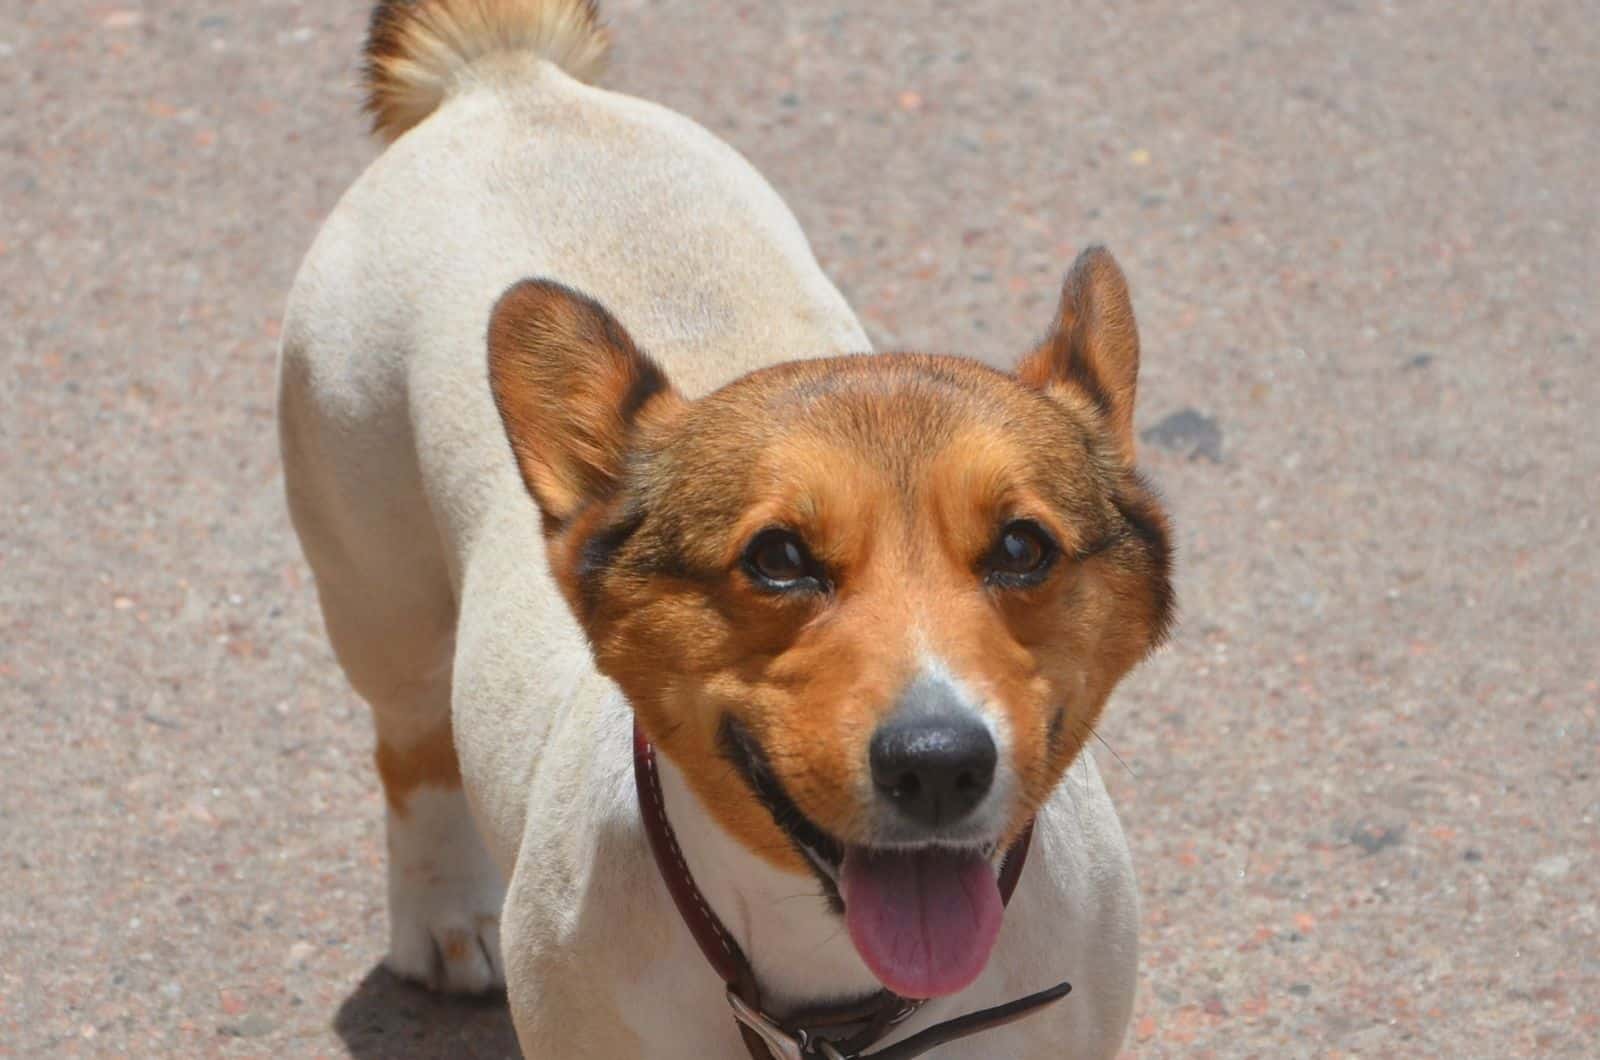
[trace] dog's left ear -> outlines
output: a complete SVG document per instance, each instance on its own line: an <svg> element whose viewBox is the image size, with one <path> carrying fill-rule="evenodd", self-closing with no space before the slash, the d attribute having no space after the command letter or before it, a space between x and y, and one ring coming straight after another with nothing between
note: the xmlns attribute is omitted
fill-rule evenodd
<svg viewBox="0 0 1600 1060"><path fill-rule="evenodd" d="M492 311L488 333L489 379L493 396L525 484L552 530L568 522L587 502L609 499L619 482L640 426L683 404L657 364L637 349L627 331L599 303L554 282L528 279L507 290Z"/></svg>
<svg viewBox="0 0 1600 1060"><path fill-rule="evenodd" d="M1046 340L1020 363L1017 372L1022 382L1047 392L1062 387L1075 388L1101 411L1112 441L1125 462L1134 463L1133 417L1139 361L1139 340L1126 280L1116 261L1104 247L1096 245L1082 252L1066 276L1053 330Z"/></svg>

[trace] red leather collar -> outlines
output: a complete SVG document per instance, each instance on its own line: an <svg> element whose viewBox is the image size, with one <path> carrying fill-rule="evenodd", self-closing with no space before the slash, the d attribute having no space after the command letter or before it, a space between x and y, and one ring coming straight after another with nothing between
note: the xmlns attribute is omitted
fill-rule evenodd
<svg viewBox="0 0 1600 1060"><path fill-rule="evenodd" d="M1018 1000L935 1025L898 1044L870 1054L863 1053L921 1007L923 1000L902 998L886 990L857 1002L808 1009L782 1022L764 1013L761 991L750 962L708 904L690 872L665 811L653 745L634 724L634 772L641 817L658 870L682 918L709 964L725 983L738 1026L753 1060L801 1060L810 1056L830 1060L909 1060L943 1043L1023 1017L1067 995L1071 988L1067 982ZM1031 821L1004 857L998 882L1003 902L1010 903L1031 845Z"/></svg>

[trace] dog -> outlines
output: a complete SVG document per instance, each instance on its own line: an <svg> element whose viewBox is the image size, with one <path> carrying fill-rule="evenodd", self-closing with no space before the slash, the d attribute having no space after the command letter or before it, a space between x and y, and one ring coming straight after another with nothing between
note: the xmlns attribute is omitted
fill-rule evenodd
<svg viewBox="0 0 1600 1060"><path fill-rule="evenodd" d="M1168 519L1136 468L1133 415L1140 348L1125 278L1108 252L1093 247L1071 267L1046 338L1006 372L955 356L877 353L781 199L739 154L692 121L655 104L593 87L610 38L587 0L387 0L376 5L365 59L369 106L385 149L336 205L299 270L284 318L278 415L288 503L338 663L372 711L387 818L389 969L443 992L505 990L521 1048L528 1057L675 1058L854 1054L784 1029L799 1012L877 996L912 999L875 1028L878 1049L1065 979L1067 998L930 1055L1103 1058L1118 1052L1135 996L1139 904L1121 826L1086 746L1116 683L1164 637L1173 610ZM759 1011L733 1018L727 986L697 948L695 920L715 923L759 990ZM675 867L653 858L635 752L641 745ZM1021 848L1014 900L1002 911L1000 876ZM681 914L668 877L694 896Z"/></svg>

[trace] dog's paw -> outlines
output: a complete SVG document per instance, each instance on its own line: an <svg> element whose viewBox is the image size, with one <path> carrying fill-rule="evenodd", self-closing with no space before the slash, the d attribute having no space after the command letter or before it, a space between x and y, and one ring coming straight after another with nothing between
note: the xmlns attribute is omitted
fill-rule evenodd
<svg viewBox="0 0 1600 1060"><path fill-rule="evenodd" d="M391 811L388 824L390 864L389 871L390 950L384 964L395 974L445 993L480 993L505 987L505 976L499 937L499 918L505 888L477 833L460 792L423 791L414 792L403 815Z"/></svg>
<svg viewBox="0 0 1600 1060"><path fill-rule="evenodd" d="M498 914L470 913L463 909L440 909L431 916L424 913L411 917L395 917L392 922L390 951L384 963L395 974L441 992L475 994L505 987L504 966L500 951Z"/></svg>

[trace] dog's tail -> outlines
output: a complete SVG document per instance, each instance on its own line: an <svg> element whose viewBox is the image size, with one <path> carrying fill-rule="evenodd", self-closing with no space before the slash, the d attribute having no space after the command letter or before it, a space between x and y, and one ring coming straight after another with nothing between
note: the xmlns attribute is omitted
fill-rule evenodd
<svg viewBox="0 0 1600 1060"><path fill-rule="evenodd" d="M602 71L610 45L609 33L599 20L596 0L379 0L372 13L365 55L366 106L377 134L390 142L425 118L441 103L466 68L487 54L522 51L534 52L581 80L590 81Z"/></svg>

